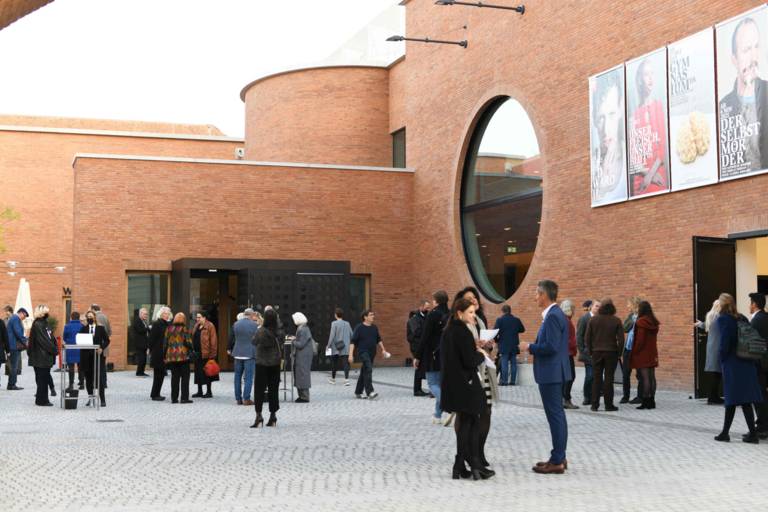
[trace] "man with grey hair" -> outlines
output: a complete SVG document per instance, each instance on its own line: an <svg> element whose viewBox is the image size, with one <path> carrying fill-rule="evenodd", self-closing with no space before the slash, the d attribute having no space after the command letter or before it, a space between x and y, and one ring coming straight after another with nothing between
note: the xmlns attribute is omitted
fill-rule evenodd
<svg viewBox="0 0 768 512"><path fill-rule="evenodd" d="M534 343L528 345L527 349L534 357L534 377L539 389L543 405L550 430L553 446L549 459L543 462L539 462L532 468L534 472L542 474L562 474L567 468L566 450L567 444L567 423L562 398L562 384L572 378L568 357L569 330L566 316L556 303L558 291L558 285L552 280L543 280L538 283L535 296L537 305L542 309L543 322L539 330Z"/></svg>
<svg viewBox="0 0 768 512"><path fill-rule="evenodd" d="M131 333L135 350L136 372L136 376L143 377L150 377L145 372L145 368L147 356L147 351L149 347L149 340L150 328L148 318L148 310L145 308L140 308L133 320L131 324Z"/></svg>
<svg viewBox="0 0 768 512"><path fill-rule="evenodd" d="M231 356L235 359L234 372L234 386L235 398L238 405L255 405L251 398L255 368L255 346L252 341L259 327L254 318L254 311L251 307L244 310L244 317L233 324L234 342L230 350Z"/></svg>

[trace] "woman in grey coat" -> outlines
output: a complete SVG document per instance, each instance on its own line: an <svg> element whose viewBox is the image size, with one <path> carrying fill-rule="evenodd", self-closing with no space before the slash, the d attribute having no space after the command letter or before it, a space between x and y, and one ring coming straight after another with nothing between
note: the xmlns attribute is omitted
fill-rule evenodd
<svg viewBox="0 0 768 512"><path fill-rule="evenodd" d="M340 308L335 308L335 320L332 322L327 346L331 348L332 370L332 375L328 382L331 384L336 384L336 374L338 366L338 362L342 361L345 380L344 386L350 386L349 375L350 368L348 358L351 339L353 331L349 322L343 320L343 310Z"/></svg>
<svg viewBox="0 0 768 512"><path fill-rule="evenodd" d="M298 391L298 398L294 401L297 403L309 403L309 390L311 386L311 369L314 352L314 341L310 330L307 324L307 318L303 313L297 312L292 315L293 322L297 325L297 329L293 346L293 357L294 385Z"/></svg>
<svg viewBox="0 0 768 512"><path fill-rule="evenodd" d="M720 386L722 378L722 372L720 364L719 351L721 335L717 326L717 319L720 313L720 304L719 300L715 300L710 311L707 314L704 322L697 321L695 326L707 332L706 356L705 363L705 370L709 375L708 405L722 405L724 401L720 394Z"/></svg>

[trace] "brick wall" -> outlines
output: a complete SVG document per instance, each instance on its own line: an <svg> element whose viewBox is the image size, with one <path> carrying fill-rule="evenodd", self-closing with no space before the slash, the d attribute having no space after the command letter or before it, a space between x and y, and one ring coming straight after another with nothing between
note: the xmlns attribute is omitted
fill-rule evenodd
<svg viewBox="0 0 768 512"><path fill-rule="evenodd" d="M401 364L407 355L403 327L413 298L411 252L414 246L410 228L413 173L275 167L231 164L220 165L84 158L75 162L74 203L74 306L81 309L96 301L111 313L115 347L109 358L119 367L126 363L126 270L170 268L170 261L180 258L321 259L351 261L351 272L372 274L372 299L385 344L393 354L392 364ZM144 175L153 186L138 195L131 189L136 175ZM106 234L97 217L107 218L117 228ZM100 185L97 191L90 186L96 179Z"/></svg>
<svg viewBox="0 0 768 512"><path fill-rule="evenodd" d="M7 303L14 304L20 277L29 279L33 304L47 303L63 327L62 287L72 287L73 201L73 176L72 161L76 152L87 152L220 158L233 158L235 147L242 146L242 142L141 137L124 137L93 134L87 135L0 130L0 176L3 184L0 188L0 208L11 207L20 214L20 218L8 224L5 236L6 252L0 256L3 261L13 260L21 262L56 262L67 267L65 274L55 274L48 264L42 269L19 269L16 277L7 276L4 264L0 266L0 305ZM132 176L132 182L128 187L134 196L140 196L156 185L148 174ZM92 212L101 224L99 230L107 239L125 228L118 222L97 212ZM101 122L100 127L106 129L124 129L130 127L143 131L149 128L164 128L157 124L114 122ZM65 120L58 119L48 123L60 128L92 129L91 120L74 120L66 126ZM0 116L0 125L13 120L17 125L45 124L46 119ZM90 184L94 194L105 194L97 176ZM197 131L196 127L185 128L179 125L166 125L166 129L174 129L176 134L188 130ZM131 209L129 201L124 207Z"/></svg>
<svg viewBox="0 0 768 512"><path fill-rule="evenodd" d="M246 158L250 160L283 162L322 163L369 166L392 166L392 148L389 130L388 72L386 68L368 67L334 67L330 68L316 68L275 75L254 82L245 89L243 95L246 106Z"/></svg>
<svg viewBox="0 0 768 512"><path fill-rule="evenodd" d="M468 48L408 43L406 58L391 76L390 89L401 91L406 104L397 108L404 113L409 138L408 164L416 169L414 210L418 212L424 236L414 255L420 293L443 286L452 291L471 281L462 252L458 211L459 185L463 156L474 121L484 105L496 95L513 95L529 113L538 136L544 171L544 209L538 246L530 272L519 291L509 302L530 328L525 340L532 338L540 321L533 294L537 279L554 278L561 286L561 298L613 297L623 315L625 298L639 293L651 300L662 323L659 340L661 385L693 389L693 337L692 236L726 236L737 225L741 231L768 227L755 209L768 193L768 175L596 209L590 207L589 169L588 80L589 76L703 29L760 4L756 1L588 1L526 2L526 15L488 9L435 6L432 0L412 0L406 3L408 35L470 40ZM495 317L499 309L490 306L489 317Z"/></svg>

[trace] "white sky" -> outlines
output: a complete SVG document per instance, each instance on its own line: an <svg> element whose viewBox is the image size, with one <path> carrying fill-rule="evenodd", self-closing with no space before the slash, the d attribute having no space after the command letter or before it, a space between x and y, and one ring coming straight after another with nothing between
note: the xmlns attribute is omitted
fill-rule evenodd
<svg viewBox="0 0 768 512"><path fill-rule="evenodd" d="M510 98L497 109L487 127L479 148L479 153L496 153L522 156L529 158L539 154L539 147L534 129L529 117L520 103L516 100Z"/></svg>
<svg viewBox="0 0 768 512"><path fill-rule="evenodd" d="M241 88L256 78L275 71L317 63L330 55L383 10L398 4L400 0L57 0L0 31L0 114L12 114L137 120L215 125L228 135L243 136L244 110L239 95Z"/></svg>

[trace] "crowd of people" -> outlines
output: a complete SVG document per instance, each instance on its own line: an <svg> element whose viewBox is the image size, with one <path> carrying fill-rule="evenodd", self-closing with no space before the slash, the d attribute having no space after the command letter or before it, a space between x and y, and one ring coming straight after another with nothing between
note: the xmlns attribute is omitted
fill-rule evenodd
<svg viewBox="0 0 768 512"><path fill-rule="evenodd" d="M627 302L625 319L620 319L611 298L591 299L582 303L583 312L577 320L573 300L558 301L558 285L546 279L538 283L535 298L543 319L532 344L520 341L526 327L505 303L491 330L477 289L468 285L450 300L446 290L434 291L431 300L422 300L408 320L405 333L414 359L413 395L434 397L432 424L454 427L456 446L452 478L486 479L495 475L484 449L491 427L492 412L502 386L516 386L518 379L517 355L525 352L533 356L533 377L538 386L553 444L550 456L531 468L539 474L563 474L568 468L566 453L568 431L565 410L579 409L572 396L578 361L584 366L583 404L598 412L602 401L605 411L618 411L614 398L614 383L617 366L621 365L622 395L619 404L636 404L638 410L656 409L656 375L660 324L649 301L633 296ZM707 404L725 406L723 428L715 440L727 443L736 408L741 407L748 429L742 441L753 444L768 437L768 373L758 359L743 354L743 339L768 340L766 297L760 293L750 293L750 320L738 312L733 296L722 293L704 319L694 325L707 333L706 370L711 377ZM245 308L232 326L227 351L234 361L234 398L237 405L254 406L256 415L252 428L264 426L263 407L266 400L270 415L265 426L277 426L278 388L288 346L298 403L309 403L313 360L319 350L305 315L299 311L290 316L297 330L289 338L275 309L267 305L263 312ZM171 403L191 404L191 398L213 398L212 383L219 380L217 329L204 312L197 312L190 328L185 314L160 306L152 322L145 307L137 310L129 329L136 352L136 375L144 378L148 352L153 372L150 399L164 402L163 383L170 372ZM22 353L27 350L29 365L35 369L35 405L52 406L48 395L56 396L51 370L60 351L49 323L49 308L41 304L34 309L32 325L25 331L26 309L3 308L0 326L0 363L6 363L9 391L22 390L16 383ZM344 372L344 386L350 386L349 370L356 357L361 366L354 393L356 398L374 400L378 395L373 386L373 366L378 352L389 358L372 310L365 310L354 330L339 307L335 310L325 353L332 361L330 384L335 386L337 372ZM82 316L75 310L63 330L64 344L77 344L77 335L89 335L100 363L78 350L67 350L65 361L69 388L87 389L89 405L106 406L106 360L112 333L108 318L96 303ZM194 368L197 392L190 396L190 368ZM632 370L635 370L637 397L631 398ZM422 390L422 381L427 380L428 391Z"/></svg>

